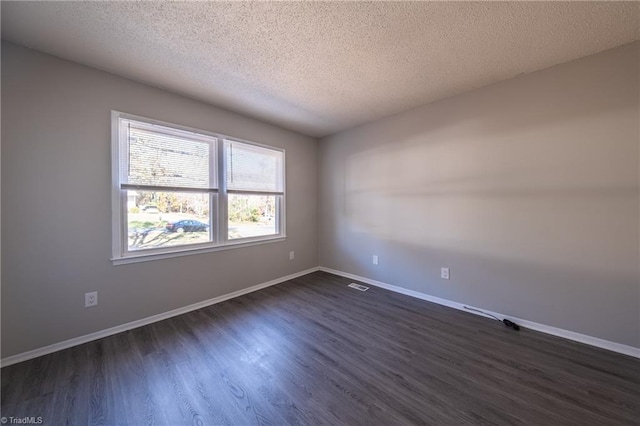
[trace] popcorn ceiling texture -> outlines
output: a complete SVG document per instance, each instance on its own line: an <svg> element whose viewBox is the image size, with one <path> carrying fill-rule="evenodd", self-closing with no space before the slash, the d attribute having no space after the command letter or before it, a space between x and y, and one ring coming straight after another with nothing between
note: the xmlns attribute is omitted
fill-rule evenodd
<svg viewBox="0 0 640 426"><path fill-rule="evenodd" d="M640 38L640 3L630 2L228 2L2 2L2 38L13 42L187 96L316 137L320 137L460 93L624 44Z"/></svg>

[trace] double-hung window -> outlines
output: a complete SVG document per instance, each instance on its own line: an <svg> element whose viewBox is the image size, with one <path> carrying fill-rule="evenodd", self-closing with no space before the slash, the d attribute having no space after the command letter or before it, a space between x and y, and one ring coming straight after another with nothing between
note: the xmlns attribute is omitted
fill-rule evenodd
<svg viewBox="0 0 640 426"><path fill-rule="evenodd" d="M285 161L284 150L220 135L130 115L113 111L112 118L113 261L117 263L171 256L196 251L206 251L284 238L284 189Z"/></svg>

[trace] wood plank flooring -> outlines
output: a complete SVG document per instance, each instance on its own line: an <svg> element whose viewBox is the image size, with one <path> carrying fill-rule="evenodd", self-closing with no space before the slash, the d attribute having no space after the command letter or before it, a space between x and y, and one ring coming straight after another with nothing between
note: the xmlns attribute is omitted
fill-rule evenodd
<svg viewBox="0 0 640 426"><path fill-rule="evenodd" d="M320 271L250 294L177 317L1 369L1 415L5 417L41 416L45 425L322 425L395 425L402 424L461 425L640 425L640 360L524 329L517 333L495 321L373 287L365 293L346 287L352 281Z"/></svg>

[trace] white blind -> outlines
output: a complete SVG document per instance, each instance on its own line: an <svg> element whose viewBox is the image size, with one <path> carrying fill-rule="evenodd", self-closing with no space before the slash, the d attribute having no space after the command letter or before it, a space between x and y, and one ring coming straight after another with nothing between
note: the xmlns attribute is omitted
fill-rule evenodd
<svg viewBox="0 0 640 426"><path fill-rule="evenodd" d="M215 175L210 172L211 154L210 148L215 138L176 129L172 129L128 119L120 119L120 158L121 184L178 188L208 189L215 188Z"/></svg>
<svg viewBox="0 0 640 426"><path fill-rule="evenodd" d="M225 140L226 174L227 190L232 191L264 192L273 193L282 193L284 189L284 153L281 151L239 142Z"/></svg>

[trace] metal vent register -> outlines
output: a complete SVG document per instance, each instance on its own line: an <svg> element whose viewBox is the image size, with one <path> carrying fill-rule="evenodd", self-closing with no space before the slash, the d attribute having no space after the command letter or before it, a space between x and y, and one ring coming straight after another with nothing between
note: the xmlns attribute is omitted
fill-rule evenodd
<svg viewBox="0 0 640 426"><path fill-rule="evenodd" d="M351 283L347 286L356 289L360 291L366 291L370 288L369 287L359 284L355 283Z"/></svg>

